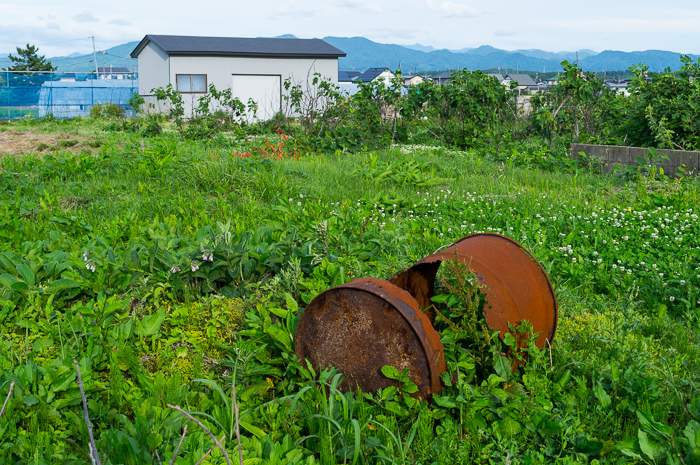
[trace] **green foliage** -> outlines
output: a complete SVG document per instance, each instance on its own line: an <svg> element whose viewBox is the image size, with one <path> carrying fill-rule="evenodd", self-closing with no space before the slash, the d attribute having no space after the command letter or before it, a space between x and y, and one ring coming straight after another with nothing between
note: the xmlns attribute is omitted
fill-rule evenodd
<svg viewBox="0 0 700 465"><path fill-rule="evenodd" d="M648 67L641 64L633 68L634 77L630 85L630 93L629 104L622 130L629 137L629 144L645 147L671 148L685 150L700 150L700 107L697 103L700 96L700 60L695 64L688 56L682 56L683 67L675 74L669 70L654 74L648 72Z"/></svg>
<svg viewBox="0 0 700 465"><path fill-rule="evenodd" d="M38 56L38 48L33 45L27 44L26 48L16 47L17 56L8 53L8 57L14 64L8 68L3 70L18 72L55 71L56 69L51 63L45 59L45 56ZM30 73L18 73L21 74L32 74Z"/></svg>
<svg viewBox="0 0 700 465"><path fill-rule="evenodd" d="M533 112L530 118L533 129L546 139L550 147L558 137L563 139L564 143L595 140L604 143L615 143L615 140L610 140L615 134L614 129L619 125L620 111L625 98L611 91L602 80L589 73L584 73L578 65L563 61L564 72L557 84L547 92L534 95L531 101Z"/></svg>
<svg viewBox="0 0 700 465"><path fill-rule="evenodd" d="M95 118L123 118L125 114L124 109L118 105L114 103L107 102L103 104L97 103L91 107L90 112L90 117Z"/></svg>
<svg viewBox="0 0 700 465"><path fill-rule="evenodd" d="M243 125L201 141L182 138L175 124L153 116L134 121L157 123L164 131L147 139L113 120L12 122L11 130L93 135L100 143L91 154L48 153L0 159L0 402L6 398L11 381L16 384L0 423L0 463L89 463L87 436L73 359L79 361L98 449L104 463L165 464L174 456L185 425L189 426L175 463L195 463L213 447L208 434L166 405L181 405L216 435L234 460L239 446L247 463L670 463L698 461L699 379L698 183L694 180L671 181L651 171L628 178L543 171L532 164L554 168L544 142L529 153L517 139L500 143L508 158L492 164L493 150L462 152L434 146L400 146L388 150L279 158L254 156L284 140L262 125ZM408 372L388 366L381 372L397 384L378 393L342 392L343 375L331 368L318 373L296 358L294 332L304 306L322 291L360 276L390 277L440 247L478 230L505 234L521 242L548 271L559 303L559 326L551 348L536 349L527 323L517 322L503 335L484 327L484 294L466 266L444 262L435 304L448 367L441 393L419 402ZM375 130L391 138L394 118L380 116ZM235 433L234 384L239 412L240 446ZM416 129L397 117L395 134ZM214 448L206 461L224 464L221 452Z"/></svg>
<svg viewBox="0 0 700 465"><path fill-rule="evenodd" d="M460 70L451 74L449 84L445 85L434 84L432 80L423 81L420 85L410 88L405 104L404 114L415 117L437 137L447 145L462 149L475 147L488 146L489 140L483 140L484 136L505 126L516 117L514 95L494 79L479 71Z"/></svg>

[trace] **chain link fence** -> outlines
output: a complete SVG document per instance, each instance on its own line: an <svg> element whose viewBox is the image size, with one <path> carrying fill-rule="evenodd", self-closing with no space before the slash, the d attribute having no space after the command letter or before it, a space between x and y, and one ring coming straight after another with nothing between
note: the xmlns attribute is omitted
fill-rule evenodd
<svg viewBox="0 0 700 465"><path fill-rule="evenodd" d="M56 118L66 118L85 117L90 115L90 111L94 105L114 104L124 109L126 115L134 115L129 105L129 100L138 90L138 81L135 73L100 73L44 72L22 72L0 71L0 119L19 119L28 117L41 118L50 115Z"/></svg>

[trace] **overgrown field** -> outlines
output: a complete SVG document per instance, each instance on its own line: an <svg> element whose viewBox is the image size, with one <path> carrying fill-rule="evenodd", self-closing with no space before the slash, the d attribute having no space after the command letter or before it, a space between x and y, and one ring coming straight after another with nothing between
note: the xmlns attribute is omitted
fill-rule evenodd
<svg viewBox="0 0 700 465"><path fill-rule="evenodd" d="M400 145L368 150L301 153L283 132L261 128L252 133L220 132L206 139L186 138L166 123L143 122L140 132L126 130L133 122L97 119L80 121L15 122L9 128L90 138L92 150L72 153L61 146L0 158L0 403L8 399L0 420L0 463L26 464L91 463L89 437L74 360L79 368L97 449L102 464L238 464L240 450L244 464L331 463L471 463L494 464L597 463L700 463L700 183L691 178L670 180L651 170L623 178L578 171L545 171L522 160L428 146ZM401 374L386 370L398 385L378 393L339 393L340 376L332 370L316 374L294 356L294 328L305 305L326 288L363 276L388 278L446 244L480 230L512 237L531 251L549 273L559 302L559 327L550 351L529 347L527 363L514 372L501 360L506 349L495 334L458 332L453 324L438 320L449 366L442 395L420 402L408 395L416 388ZM179 406L221 441L223 452L204 429L170 406ZM445 311L458 320L466 302ZM484 357L475 357L468 348L479 347Z"/></svg>

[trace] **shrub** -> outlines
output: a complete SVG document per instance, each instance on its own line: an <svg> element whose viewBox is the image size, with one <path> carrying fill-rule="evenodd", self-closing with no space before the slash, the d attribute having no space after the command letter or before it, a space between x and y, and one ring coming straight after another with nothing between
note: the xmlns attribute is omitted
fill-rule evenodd
<svg viewBox="0 0 700 465"><path fill-rule="evenodd" d="M97 103L91 107L90 112L90 117L95 118L120 118L125 116L125 112L123 108L118 105L114 103L107 102L102 104Z"/></svg>

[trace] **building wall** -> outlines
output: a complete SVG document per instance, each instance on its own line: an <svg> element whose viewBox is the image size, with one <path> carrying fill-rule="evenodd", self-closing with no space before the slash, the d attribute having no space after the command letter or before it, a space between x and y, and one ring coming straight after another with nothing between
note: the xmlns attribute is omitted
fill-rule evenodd
<svg viewBox="0 0 700 465"><path fill-rule="evenodd" d="M161 55L152 50L150 43L139 56L140 95L150 95L150 89L157 87L164 87L170 82L175 88L177 75L188 74L205 74L207 78L207 87L213 83L218 90L232 88L234 76L261 76L261 80L269 81L269 76L279 76L277 88L289 77L294 84L300 84L304 90L313 79L315 73L319 73L324 79L330 79L333 83L338 84L338 58L278 58L256 57L191 57L173 56L164 60ZM190 117L193 108L202 94L183 94L186 115ZM270 116L279 110L279 97L273 109L261 107L258 116L262 118ZM169 65L165 77L162 73L166 65ZM248 95L244 91L241 96ZM241 101L247 103L247 98ZM245 78L237 81L244 82ZM233 95L237 96L234 89Z"/></svg>
<svg viewBox="0 0 700 465"><path fill-rule="evenodd" d="M162 49L151 42L142 50L138 57L139 83L139 95L144 96L150 96L152 88L166 87L169 82L169 57Z"/></svg>

